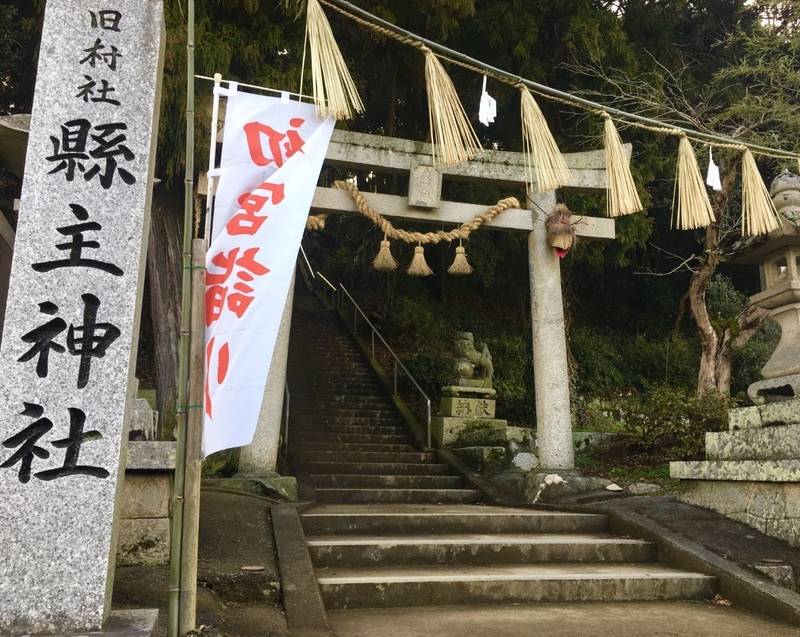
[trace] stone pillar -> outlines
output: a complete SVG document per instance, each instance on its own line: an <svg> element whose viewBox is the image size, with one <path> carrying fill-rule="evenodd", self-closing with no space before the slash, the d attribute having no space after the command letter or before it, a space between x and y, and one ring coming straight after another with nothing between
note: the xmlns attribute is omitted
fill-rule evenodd
<svg viewBox="0 0 800 637"><path fill-rule="evenodd" d="M163 2L159 0L47 0L45 15L0 357L0 544L3 548L0 575L0 634L84 634L101 630L110 610L121 481L125 470L127 437L126 418L135 366L157 138L163 53ZM76 247L82 246L81 258L69 258Z"/></svg>
<svg viewBox="0 0 800 637"><path fill-rule="evenodd" d="M528 196L528 207L532 209L534 230L529 234L528 241L532 320L533 351L538 451L539 459L542 469L574 469L574 464L567 355L559 259L547 243L545 219L556 203L554 191Z"/></svg>
<svg viewBox="0 0 800 637"><path fill-rule="evenodd" d="M281 429L287 365L294 291L294 275L287 296L265 389L262 405L255 434L251 444L241 448L239 463L239 474L245 476L256 476L263 477L275 472Z"/></svg>

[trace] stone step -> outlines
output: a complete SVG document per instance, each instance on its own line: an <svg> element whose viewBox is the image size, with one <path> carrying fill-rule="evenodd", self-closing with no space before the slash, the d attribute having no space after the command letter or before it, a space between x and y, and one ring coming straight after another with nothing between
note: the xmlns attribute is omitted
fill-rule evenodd
<svg viewBox="0 0 800 637"><path fill-rule="evenodd" d="M351 401L362 400L370 402L377 401L382 401L388 405L392 404L387 396L379 391L374 391L374 393L358 392L322 392L317 389L310 389L291 387L292 398L302 401L316 400L321 402L328 401L340 401L344 400Z"/></svg>
<svg viewBox="0 0 800 637"><path fill-rule="evenodd" d="M291 425L312 426L323 427L327 425L338 426L357 425L355 426L397 427L401 426L403 422L399 416L378 418L358 417L303 416L302 418L298 413L291 416Z"/></svg>
<svg viewBox="0 0 800 637"><path fill-rule="evenodd" d="M468 504L477 502L482 495L479 491L471 489L437 489L361 488L315 488L316 497L319 502L338 503L410 503L433 504Z"/></svg>
<svg viewBox="0 0 800 637"><path fill-rule="evenodd" d="M299 418L321 415L334 418L372 418L377 419L398 418L397 410L391 409L350 408L334 406L324 408L314 405L295 405L291 407L294 414Z"/></svg>
<svg viewBox="0 0 800 637"><path fill-rule="evenodd" d="M313 474L352 474L375 475L422 475L426 476L451 474L452 470L449 465L436 463L416 463L386 462L376 463L366 462L326 461L306 461L302 463L307 472Z"/></svg>
<svg viewBox="0 0 800 637"><path fill-rule="evenodd" d="M734 409L729 411L729 431L735 431L745 429L795 424L800 423L800 399L796 399Z"/></svg>
<svg viewBox="0 0 800 637"><path fill-rule="evenodd" d="M785 460L800 459L800 424L783 426L774 426L759 428L751 428L726 432L707 432L705 438L706 454L707 460Z"/></svg>
<svg viewBox="0 0 800 637"><path fill-rule="evenodd" d="M524 564L556 562L652 562L656 560L656 546L646 541L595 534L441 534L416 536L311 536L306 538L313 561L316 567L395 565L403 566L443 564Z"/></svg>
<svg viewBox="0 0 800 637"><path fill-rule="evenodd" d="M434 458L432 453L422 452L393 452L389 453L379 452L363 452L355 451L349 452L327 451L303 451L302 456L306 462L347 462L370 463L424 463L433 462Z"/></svg>
<svg viewBox="0 0 800 637"><path fill-rule="evenodd" d="M335 361L316 361L317 365L336 369L336 375L335 379L340 382L357 381L375 381L375 377L372 371L366 367L362 368L350 368ZM329 369L315 373L309 371L315 363L310 361L306 361L301 365L287 367L290 373L294 372L306 379L308 383L321 382L328 382L331 378L324 373Z"/></svg>
<svg viewBox="0 0 800 637"><path fill-rule="evenodd" d="M607 529L607 517L599 514L571 513L473 505L428 506L417 505L388 504L384 505L319 505L303 512L301 517L304 529L308 535L397 535L528 533L604 533Z"/></svg>
<svg viewBox="0 0 800 637"><path fill-rule="evenodd" d="M331 442L324 441L320 442L313 442L300 439L295 439L290 444L296 452L303 454L309 451L313 452L318 451L345 452L377 452L381 453L414 452L415 450L413 446L407 443L403 444Z"/></svg>
<svg viewBox="0 0 800 637"><path fill-rule="evenodd" d="M670 476L674 478L696 480L714 480L737 481L766 482L800 482L800 460L722 460L720 461L692 461L670 462Z"/></svg>
<svg viewBox="0 0 800 637"><path fill-rule="evenodd" d="M314 474L309 476L313 484L319 487L348 488L377 488L444 489L453 488L457 489L463 487L464 481L461 476L451 475L383 475L355 474Z"/></svg>
<svg viewBox="0 0 800 637"><path fill-rule="evenodd" d="M380 403L365 402L362 406L357 400L344 402L306 400L293 397L292 409L299 415L317 414L337 416L341 415L350 416L362 416L366 417L374 415L378 417L397 416L397 411L394 406L385 401Z"/></svg>
<svg viewBox="0 0 800 637"><path fill-rule="evenodd" d="M296 404L300 406L311 406L321 409L341 408L348 409L389 410L394 410L394 407L388 399L380 397L374 398L363 397L349 394L347 395L333 395L329 397L320 397L317 395L310 395L306 396L293 394L292 398L294 399Z"/></svg>
<svg viewBox="0 0 800 637"><path fill-rule="evenodd" d="M293 394L298 392L298 395L318 395L322 396L343 395L348 395L357 396L371 394L381 394L383 387L376 382L350 383L340 383L333 380L324 384L320 383L314 384L307 383L305 379L293 379L290 375L289 380L290 388Z"/></svg>
<svg viewBox="0 0 800 637"><path fill-rule="evenodd" d="M362 425L332 424L308 424L292 423L290 426L290 434L306 435L329 435L336 436L340 435L367 436L407 436L407 431L404 426L386 424L382 425L378 424Z"/></svg>
<svg viewBox="0 0 800 637"><path fill-rule="evenodd" d="M295 430L290 430L290 434L298 432L297 439L303 443L329 443L333 444L342 443L375 444L410 445L411 440L408 434L389 434L363 433L359 434L351 433L311 433L307 431L300 433Z"/></svg>
<svg viewBox="0 0 800 637"><path fill-rule="evenodd" d="M716 578L707 575L682 571L655 564L609 564L558 563L552 564L500 565L485 566L455 565L430 566L329 568L317 570L317 578L326 608L354 608L538 602L596 602L707 599L713 597L716 587Z"/></svg>

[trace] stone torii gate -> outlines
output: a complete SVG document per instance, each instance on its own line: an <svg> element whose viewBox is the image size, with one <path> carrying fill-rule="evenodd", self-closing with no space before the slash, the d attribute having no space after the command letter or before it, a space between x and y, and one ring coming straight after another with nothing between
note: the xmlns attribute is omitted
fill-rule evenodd
<svg viewBox="0 0 800 637"><path fill-rule="evenodd" d="M528 232L528 240L538 453L542 469L572 470L574 465L566 339L561 284L560 261L546 241L545 220L556 204L555 191L546 193L528 192L527 209L511 209L496 217L486 228ZM397 138L335 130L325 160L325 165L409 175L409 196L363 193L369 204L389 219L459 225L485 210L485 206L441 200L442 178L491 183L517 190L526 183L525 158L522 153L486 150L474 160L451 167L433 169L431 145L425 143ZM241 449L240 470L241 474L260 475L274 470L280 426L293 296L290 290L266 388L260 421L253 444ZM574 180L564 189L586 192L603 192L606 188L605 154L600 150L564 155ZM311 213L357 213L355 204L347 193L336 189L316 188ZM584 217L576 227L577 236L589 241L609 241L615 238L614 219Z"/></svg>

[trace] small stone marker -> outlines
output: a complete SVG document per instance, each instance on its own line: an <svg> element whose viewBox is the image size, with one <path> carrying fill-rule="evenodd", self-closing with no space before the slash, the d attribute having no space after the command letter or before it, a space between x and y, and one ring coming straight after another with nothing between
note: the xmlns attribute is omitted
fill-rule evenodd
<svg viewBox="0 0 800 637"><path fill-rule="evenodd" d="M408 196L408 204L411 206L427 208L437 208L440 204L442 184L442 175L434 166L416 165L410 170Z"/></svg>
<svg viewBox="0 0 800 637"><path fill-rule="evenodd" d="M158 117L163 25L163 0L48 0L47 4L0 361L0 540L3 547L0 575L0 634L86 632L100 629L110 606L118 484L124 471L123 441L126 409L136 350Z"/></svg>

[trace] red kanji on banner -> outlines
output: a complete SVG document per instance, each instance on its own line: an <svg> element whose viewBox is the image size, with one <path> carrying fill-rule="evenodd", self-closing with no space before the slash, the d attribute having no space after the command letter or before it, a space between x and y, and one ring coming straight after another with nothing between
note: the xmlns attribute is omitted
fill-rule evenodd
<svg viewBox="0 0 800 637"><path fill-rule="evenodd" d="M263 182L255 189L240 196L238 200L240 209L230 220L226 226L227 232L231 235L254 235L268 217L267 215L258 216L258 212L262 210L267 201L271 201L272 205L279 205L284 198L284 185Z"/></svg>
<svg viewBox="0 0 800 637"><path fill-rule="evenodd" d="M239 254L240 248L236 247L227 253L221 251L212 258L211 263L223 272L214 273L209 270L206 274L205 321L207 328L220 318L226 306L232 312L240 319L254 299L252 295L254 288L248 284L258 276L263 276L271 270L255 260L260 248L256 247L246 249L240 258ZM236 280L231 289L226 284L236 268Z"/></svg>
<svg viewBox="0 0 800 637"><path fill-rule="evenodd" d="M206 348L206 372L204 389L205 403L205 412L210 417L212 416L213 406L210 393L209 372L211 368L211 362L214 351L215 338L213 336L209 341ZM222 385L226 378L229 366L230 352L229 345L226 341L219 349L217 353L217 384Z"/></svg>
<svg viewBox="0 0 800 637"><path fill-rule="evenodd" d="M302 148L305 142L300 136L297 130L306 121L301 118L293 118L288 121L292 128L282 133L261 122L252 122L245 124L243 128L247 141L249 151L252 161L259 166L266 166L273 162L279 168L284 164L285 160L298 152L302 152ZM265 155L261 137L266 135L270 156Z"/></svg>

